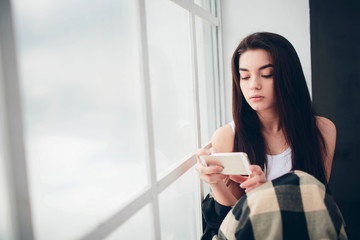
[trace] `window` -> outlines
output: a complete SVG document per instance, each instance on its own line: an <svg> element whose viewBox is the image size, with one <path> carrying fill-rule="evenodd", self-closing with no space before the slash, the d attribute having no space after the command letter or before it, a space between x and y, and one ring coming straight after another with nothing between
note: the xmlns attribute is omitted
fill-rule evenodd
<svg viewBox="0 0 360 240"><path fill-rule="evenodd" d="M215 15L215 0L195 0L194 2L209 12Z"/></svg>
<svg viewBox="0 0 360 240"><path fill-rule="evenodd" d="M146 206L142 208L136 213L132 216L122 225L107 237L106 236L105 240L117 240L126 238L135 239L148 239L153 233L152 229L151 228L151 208L150 204L147 204Z"/></svg>
<svg viewBox="0 0 360 240"><path fill-rule="evenodd" d="M214 51L214 41L217 40L213 38L213 31L212 25L198 17L196 17L195 20L197 32L196 39L197 52L198 60L198 70L199 92L200 109L201 129L201 142L203 146L207 144L210 140L212 134L216 129L218 125L217 122L217 105L216 92L216 80L215 67L216 51Z"/></svg>
<svg viewBox="0 0 360 240"><path fill-rule="evenodd" d="M165 0L146 0L146 6L149 60L152 110L154 132L156 167L158 175L162 175L171 165L180 160L196 149L195 141L194 106L192 69L191 58L191 52L190 21L189 12L171 1Z"/></svg>
<svg viewBox="0 0 360 240"><path fill-rule="evenodd" d="M159 199L160 218L161 234L162 239L199 239L200 231L200 219L198 212L199 200L197 196L199 191L198 184L198 177L195 171L189 170L161 193L160 192Z"/></svg>
<svg viewBox="0 0 360 240"><path fill-rule="evenodd" d="M0 225L0 237L21 231L26 238L45 239L116 239L120 236L135 239L148 239L150 235L155 239L198 239L201 234L200 195L200 182L193 168L196 160L193 154L196 148L207 144L213 131L221 124L222 111L220 101L221 71L219 61L220 20L216 13L219 3L215 1L149 0L128 1L42 0L13 0L0 11L8 17L0 29L0 37L9 36L9 29L16 34L16 41L0 41L0 49L14 49L14 51L0 52L4 71L2 82L4 86L0 96L8 102L10 107L18 110L20 122L17 141L6 143L16 133L9 127L9 139L4 134L0 149L0 172L6 172L9 168L5 163L9 161L17 174L13 177L29 188L18 189L21 194L29 197L28 205L15 205L15 210L1 211L0 219L11 219L17 209L23 209L24 220L31 230L22 229L18 220L14 229L5 224ZM0 210L8 208L11 193L7 185L0 185L1 201ZM24 150L24 156L15 159L2 153L12 145ZM14 97L6 94L9 90L20 94L22 108L8 100ZM10 57L18 60L9 68L3 62ZM25 177L20 177L22 170L16 170L21 164L27 168ZM7 107L2 110L9 119L14 118ZM20 83L12 89L8 89L7 81ZM12 177L1 174L1 182L6 182ZM8 127L3 124L2 131Z"/></svg>
<svg viewBox="0 0 360 240"><path fill-rule="evenodd" d="M77 239L108 218L136 193L149 184L146 177L145 148L145 131L143 120L139 58L139 35L137 31L136 6L134 1L46 1L30 1L26 3L14 0L14 6L18 40L18 57L24 109L25 143L27 157L33 223L36 239Z"/></svg>

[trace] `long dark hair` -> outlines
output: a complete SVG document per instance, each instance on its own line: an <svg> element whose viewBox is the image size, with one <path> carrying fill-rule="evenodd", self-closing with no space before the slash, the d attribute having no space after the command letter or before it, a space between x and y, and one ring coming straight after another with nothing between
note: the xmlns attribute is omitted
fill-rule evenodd
<svg viewBox="0 0 360 240"><path fill-rule="evenodd" d="M249 105L242 94L240 87L239 59L242 53L250 49L264 49L269 53L272 59L274 67L273 73L277 107L280 120L280 127L285 135L285 139L292 149L292 159L293 169L302 170L316 177L317 179L326 184L326 180L324 168L323 155L326 149L324 139L317 126L315 115L304 75L299 58L294 48L288 40L281 36L273 33L263 32L259 32L250 35L241 41L234 53L232 59L233 97L232 95L233 113L233 117L235 124L234 152L242 151L248 153L251 164L257 164L263 168L267 166L266 149L264 138L261 131L262 127L257 114Z"/></svg>

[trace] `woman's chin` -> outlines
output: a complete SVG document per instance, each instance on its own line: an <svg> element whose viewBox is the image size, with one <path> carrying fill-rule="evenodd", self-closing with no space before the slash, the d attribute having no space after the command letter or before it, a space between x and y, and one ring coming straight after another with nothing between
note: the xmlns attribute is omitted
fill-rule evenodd
<svg viewBox="0 0 360 240"><path fill-rule="evenodd" d="M263 112L271 110L274 110L275 112L275 108L270 106L260 105L252 105L252 106L250 105L253 110L257 112Z"/></svg>

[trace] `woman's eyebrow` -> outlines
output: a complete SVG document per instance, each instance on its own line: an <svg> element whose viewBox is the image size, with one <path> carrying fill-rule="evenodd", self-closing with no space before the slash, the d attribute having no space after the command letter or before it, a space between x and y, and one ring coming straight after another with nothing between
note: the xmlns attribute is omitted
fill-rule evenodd
<svg viewBox="0 0 360 240"><path fill-rule="evenodd" d="M272 64L267 64L265 65L260 67L259 70L260 70L270 67L274 67L274 65ZM239 71L245 71L249 72L249 70L245 68L239 68Z"/></svg>
<svg viewBox="0 0 360 240"><path fill-rule="evenodd" d="M268 64L266 65L265 65L259 68L259 70L260 70L270 67L274 67L274 65L272 64Z"/></svg>

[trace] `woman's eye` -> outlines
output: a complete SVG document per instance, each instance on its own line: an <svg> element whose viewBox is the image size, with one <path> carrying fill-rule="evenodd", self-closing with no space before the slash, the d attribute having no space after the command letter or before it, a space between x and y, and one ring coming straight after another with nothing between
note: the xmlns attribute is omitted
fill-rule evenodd
<svg viewBox="0 0 360 240"><path fill-rule="evenodd" d="M262 75L262 77L266 78L270 78L274 75L270 74L267 74L269 75Z"/></svg>
<svg viewBox="0 0 360 240"><path fill-rule="evenodd" d="M251 77L241 77L242 80L246 80L250 78Z"/></svg>

